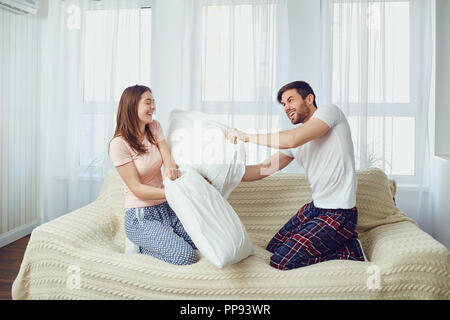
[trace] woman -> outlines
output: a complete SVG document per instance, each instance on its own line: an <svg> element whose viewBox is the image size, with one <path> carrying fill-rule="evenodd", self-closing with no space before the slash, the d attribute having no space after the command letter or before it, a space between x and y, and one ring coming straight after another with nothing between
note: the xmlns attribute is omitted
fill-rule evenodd
<svg viewBox="0 0 450 320"><path fill-rule="evenodd" d="M196 248L177 217L166 201L161 171L161 167L164 163L164 176L174 180L178 178L180 174L166 142L160 123L152 118L156 108L152 92L148 87L137 85L127 88L122 94L118 108L116 130L109 146L109 154L112 161L123 181L125 192L125 229L127 237L139 247L139 252L173 264L182 265L191 264L197 261Z"/></svg>

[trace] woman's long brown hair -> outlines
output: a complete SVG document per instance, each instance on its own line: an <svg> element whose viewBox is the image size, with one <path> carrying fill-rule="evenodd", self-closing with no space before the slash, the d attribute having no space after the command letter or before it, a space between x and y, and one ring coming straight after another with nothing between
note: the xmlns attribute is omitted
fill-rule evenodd
<svg viewBox="0 0 450 320"><path fill-rule="evenodd" d="M133 149L140 155L148 151L146 147L141 143L139 141L140 132L139 131L138 106L142 96L147 91L152 92L150 88L140 85L135 85L124 90L119 103L116 121L116 127L113 139L114 138L119 136L123 138L130 146ZM146 135L151 144L156 144L155 138L152 134L148 124L145 127Z"/></svg>

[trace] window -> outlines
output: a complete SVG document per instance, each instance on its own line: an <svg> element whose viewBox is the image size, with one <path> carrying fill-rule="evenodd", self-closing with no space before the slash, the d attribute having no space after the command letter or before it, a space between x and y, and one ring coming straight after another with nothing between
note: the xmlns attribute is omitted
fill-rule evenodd
<svg viewBox="0 0 450 320"><path fill-rule="evenodd" d="M203 5L202 20L203 31L202 62L202 93L201 97L203 105L213 120L241 129L249 133L258 133L257 127L270 128L270 131L279 131L279 117L275 111L273 116L261 115L261 100L265 103L270 103L272 108L281 108L275 104L275 91L276 31L276 9L274 4L259 7L249 4L237 4L233 5ZM247 164L256 164L276 151L268 148L254 145L247 145ZM268 96L261 98L261 93Z"/></svg>
<svg viewBox="0 0 450 320"><path fill-rule="evenodd" d="M257 100L255 94L256 90L270 90L270 87L262 87L256 72L273 74L273 70L269 70L274 66L276 38L270 35L273 34L275 9L274 5L270 5L267 14L270 18L264 28L270 30L268 37L260 37L255 29L261 25L254 26L255 13L252 5L222 5L218 6L203 6L203 59L202 82L202 100L207 101L235 101L248 102Z"/></svg>
<svg viewBox="0 0 450 320"><path fill-rule="evenodd" d="M367 101L371 103L410 103L410 53L409 2L401 2L375 2L368 5L362 5L358 2L336 3L334 10L334 24L333 43L334 52L333 57L333 83L337 85L333 86L333 101L340 101L344 98L351 103L359 103L367 92ZM365 82L365 79L360 79L368 74L367 91L360 84ZM339 84L345 84L348 83L348 92L345 92ZM369 53L366 57L361 54L361 48ZM361 70L368 66L367 72Z"/></svg>
<svg viewBox="0 0 450 320"><path fill-rule="evenodd" d="M145 83L150 83L151 37L151 8L144 8L140 9L121 9L118 16L117 37L110 34L115 31L113 20L116 10L93 10L86 13L85 65L84 97L86 102L114 100L118 102L124 89L137 80L141 80ZM112 54L108 50L114 50L115 59L105 60L105 56ZM112 62L115 66L111 68L105 62Z"/></svg>
<svg viewBox="0 0 450 320"><path fill-rule="evenodd" d="M116 115L110 110L116 110L123 90L131 84L150 84L151 40L152 8L147 7L138 9L120 9L117 16L117 10L91 10L86 13L85 28L85 45L84 57L85 61L84 80L84 108L80 121L81 129L79 166L92 174L95 170L103 167L104 157L107 152L107 140L113 133Z"/></svg>
<svg viewBox="0 0 450 320"><path fill-rule="evenodd" d="M333 48L333 74L332 99L338 105L346 104L349 122L355 147L356 167L360 168L363 161L368 166L376 166L390 173L402 182L414 182L417 154L417 129L418 107L412 99L410 84L414 76L411 71L411 62L415 56L411 49L410 2L397 0L367 3L356 1L334 3ZM360 117L361 105L367 106L367 117Z"/></svg>
<svg viewBox="0 0 450 320"><path fill-rule="evenodd" d="M357 169L361 167L361 159L365 156L368 167L377 167L398 176L409 176L414 175L415 169L415 118L413 117L367 117L367 135L365 138L361 137L359 127L360 126L359 117L349 115L348 120L351 128L353 141L355 149L360 151L355 153ZM365 143L368 149L355 148L361 144L361 139L365 139ZM367 153L361 156L361 152Z"/></svg>

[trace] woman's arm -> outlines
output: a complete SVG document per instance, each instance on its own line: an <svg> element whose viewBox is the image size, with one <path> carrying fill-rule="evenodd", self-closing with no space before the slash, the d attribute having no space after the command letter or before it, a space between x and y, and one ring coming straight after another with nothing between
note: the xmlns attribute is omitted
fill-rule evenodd
<svg viewBox="0 0 450 320"><path fill-rule="evenodd" d="M141 199L146 200L161 200L165 199L165 194L164 189L149 186L141 183L139 177L137 170L133 162L130 162L124 165L116 167L116 169L123 180L128 187L135 196Z"/></svg>
<svg viewBox="0 0 450 320"><path fill-rule="evenodd" d="M164 170L164 177L168 176L171 180L174 180L180 177L180 173L178 169L178 166L173 159L170 149L166 141L167 140L161 140L157 145L160 151L163 160Z"/></svg>

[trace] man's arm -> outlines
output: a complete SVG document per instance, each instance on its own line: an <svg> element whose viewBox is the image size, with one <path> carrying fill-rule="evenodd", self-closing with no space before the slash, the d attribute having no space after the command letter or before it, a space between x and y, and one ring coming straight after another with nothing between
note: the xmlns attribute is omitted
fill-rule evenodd
<svg viewBox="0 0 450 320"><path fill-rule="evenodd" d="M248 134L236 129L227 130L226 136L232 143L236 143L238 138L244 142L250 142L278 149L286 149L295 148L315 139L320 138L328 132L329 128L325 122L316 118L312 118L305 123L293 129L269 134Z"/></svg>
<svg viewBox="0 0 450 320"><path fill-rule="evenodd" d="M244 175L242 181L254 181L259 180L271 175L276 172L286 167L294 158L288 156L281 152L278 152L265 160L261 163L257 165L252 165L246 166L245 174Z"/></svg>
<svg viewBox="0 0 450 320"><path fill-rule="evenodd" d="M162 159L163 159L164 171L164 177L168 176L171 180L173 180L178 179L181 175L181 174L178 168L179 168L173 158L169 147L166 141L167 140L163 140L158 143L158 147L161 153ZM207 182L211 184L211 181L205 177L204 177Z"/></svg>

